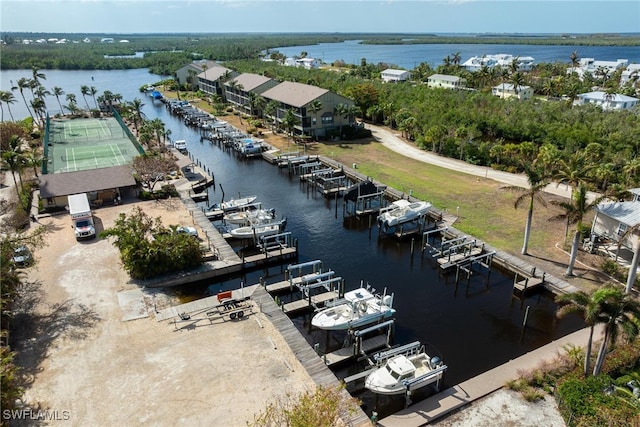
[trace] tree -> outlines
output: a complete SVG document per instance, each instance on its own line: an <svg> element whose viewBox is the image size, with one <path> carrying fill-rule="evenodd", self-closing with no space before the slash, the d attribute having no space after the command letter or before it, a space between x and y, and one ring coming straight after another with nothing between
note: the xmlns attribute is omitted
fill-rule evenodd
<svg viewBox="0 0 640 427"><path fill-rule="evenodd" d="M153 192L156 184L164 178L170 172L177 170L177 166L175 161L161 157L158 155L146 154L144 155L138 156L133 159L132 168L142 184L148 191Z"/></svg>
<svg viewBox="0 0 640 427"><path fill-rule="evenodd" d="M313 136L317 139L316 131L317 123L317 113L322 110L323 107L322 102L317 99L314 99L307 107L307 111L314 115L315 121L312 126L312 130Z"/></svg>
<svg viewBox="0 0 640 427"><path fill-rule="evenodd" d="M54 86L52 94L55 96L59 104L61 114L63 114L63 108L60 100L60 96L65 94L64 90L61 88L57 86Z"/></svg>
<svg viewBox="0 0 640 427"><path fill-rule="evenodd" d="M264 411L254 417L253 423L249 423L250 426L259 427L267 426L330 427L341 425L345 425L345 421L356 412L360 402L344 391L342 387L325 387L319 386L313 391L307 391L298 395L287 394L285 398L268 404Z"/></svg>
<svg viewBox="0 0 640 427"><path fill-rule="evenodd" d="M20 195L24 190L21 175L23 163L22 141L17 135L11 135L9 142L9 149L2 151L2 160L9 168L11 172L18 198L20 201ZM19 186L15 174L18 173L19 181Z"/></svg>
<svg viewBox="0 0 640 427"><path fill-rule="evenodd" d="M132 102L128 104L128 110L131 112L132 118L136 132L138 131L138 127L143 121L143 116L142 109L145 104L139 98L135 98Z"/></svg>
<svg viewBox="0 0 640 427"><path fill-rule="evenodd" d="M0 107L6 104L12 121L15 121L12 114L11 110L10 105L15 103L17 102L14 95L11 92L7 91L0 91ZM0 120L0 121L4 121L4 110L2 107L2 116Z"/></svg>
<svg viewBox="0 0 640 427"><path fill-rule="evenodd" d="M284 128L288 133L290 137L293 137L295 127L298 121L292 109L288 109L285 114L284 118L282 120L282 124Z"/></svg>
<svg viewBox="0 0 640 427"><path fill-rule="evenodd" d="M20 78L17 82L17 87L13 87L12 90L17 89L19 89L21 95L23 99L25 105L30 116L35 120L32 113L24 94L24 89L26 88L30 88L30 81L27 79L23 77L24 78Z"/></svg>
<svg viewBox="0 0 640 427"><path fill-rule="evenodd" d="M613 350L621 332L626 337L629 342L633 341L638 335L640 331L638 322L640 318L640 303L634 296L624 293L617 285L608 285L595 291L591 297L594 303L598 307L600 323L604 323L604 336L598 354L597 360L594 368L593 375L598 375L602 370L607 354Z"/></svg>
<svg viewBox="0 0 640 427"><path fill-rule="evenodd" d="M501 188L510 191L516 191L521 193L514 202L514 208L518 209L524 202L528 201L528 206L527 219L525 227L523 246L521 252L525 256L527 253L532 221L534 203L537 202L543 206L547 205L546 201L540 194L549 183L548 177L546 177L544 169L534 163L533 164L524 166L524 172L527 178L528 187L524 188L517 186L506 186Z"/></svg>
<svg viewBox="0 0 640 427"><path fill-rule="evenodd" d="M96 87L92 86L91 86L89 90L89 93L93 98L96 109L98 109L98 105L96 99L96 95L98 91L97 91Z"/></svg>
<svg viewBox="0 0 640 427"><path fill-rule="evenodd" d="M86 98L86 95L89 95L91 92L89 86L85 85L82 85L81 88L81 93L86 104L87 108L87 110L90 110L90 107Z"/></svg>
<svg viewBox="0 0 640 427"><path fill-rule="evenodd" d="M572 52L570 56L571 67L572 73L576 71L574 70L579 66L580 60L579 56L578 55L578 51L576 50Z"/></svg>

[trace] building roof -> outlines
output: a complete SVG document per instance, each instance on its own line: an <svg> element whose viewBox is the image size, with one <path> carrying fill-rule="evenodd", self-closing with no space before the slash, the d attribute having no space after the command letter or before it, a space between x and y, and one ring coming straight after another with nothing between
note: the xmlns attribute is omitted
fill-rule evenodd
<svg viewBox="0 0 640 427"><path fill-rule="evenodd" d="M599 101L618 102L623 102L638 101L638 99L636 98L620 94L615 94L609 95L605 92L601 91L596 91L580 94L577 96L583 99L587 99Z"/></svg>
<svg viewBox="0 0 640 427"><path fill-rule="evenodd" d="M441 74L434 74L428 77L429 81L431 79L435 80L444 81L457 82L464 79L458 76L449 75Z"/></svg>
<svg viewBox="0 0 640 427"><path fill-rule="evenodd" d="M329 92L329 90L310 85L294 82L287 82L285 81L270 89L264 92L261 96L295 107L301 107L309 103L323 95Z"/></svg>
<svg viewBox="0 0 640 427"><path fill-rule="evenodd" d="M257 74L247 73L243 73L232 79L236 84L236 86L242 86L242 90L247 92L251 91L268 82L272 80L271 78ZM224 86L230 86L228 81Z"/></svg>
<svg viewBox="0 0 640 427"><path fill-rule="evenodd" d="M623 202L603 203L597 206L597 211L626 225L632 227L640 224L640 201L627 201Z"/></svg>
<svg viewBox="0 0 640 427"><path fill-rule="evenodd" d="M65 173L42 175L40 178L40 197L44 199L58 196L104 190L123 187L135 186L136 184L131 167L126 165L121 166Z"/></svg>
<svg viewBox="0 0 640 427"><path fill-rule="evenodd" d="M394 69L386 69L382 71L381 74L390 75L394 75L401 76L407 73L411 73L410 72L406 70Z"/></svg>
<svg viewBox="0 0 640 427"><path fill-rule="evenodd" d="M228 72L232 72L232 70L222 66L214 62L210 61L210 63L215 65L211 66L207 65L209 67L205 71L201 66L200 69L202 72L198 74L198 78L206 79L208 81L213 81L217 80L222 77Z"/></svg>
<svg viewBox="0 0 640 427"><path fill-rule="evenodd" d="M514 85L510 83L502 83L499 85L492 88L495 89L506 91L514 91ZM530 88L531 87L524 85L520 85L522 86L518 86L518 91L522 91Z"/></svg>

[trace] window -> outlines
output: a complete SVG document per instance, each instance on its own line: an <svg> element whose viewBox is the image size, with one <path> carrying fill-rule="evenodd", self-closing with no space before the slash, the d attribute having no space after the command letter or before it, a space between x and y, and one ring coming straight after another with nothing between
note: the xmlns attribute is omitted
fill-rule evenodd
<svg viewBox="0 0 640 427"><path fill-rule="evenodd" d="M330 112L325 112L321 117L321 121L322 125L330 125L334 123L334 121L333 114Z"/></svg>
<svg viewBox="0 0 640 427"><path fill-rule="evenodd" d="M619 223L617 231L617 236L620 237L627 231L627 225L623 223Z"/></svg>

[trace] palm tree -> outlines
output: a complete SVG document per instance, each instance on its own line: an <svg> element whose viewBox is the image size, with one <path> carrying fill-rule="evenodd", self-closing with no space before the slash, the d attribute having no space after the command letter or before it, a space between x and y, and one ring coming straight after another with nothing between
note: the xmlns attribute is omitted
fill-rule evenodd
<svg viewBox="0 0 640 427"><path fill-rule="evenodd" d="M46 75L43 73L39 72L39 70L36 66L32 66L32 75L33 79L31 79L35 82L36 86L40 86L41 84L40 80L46 80Z"/></svg>
<svg viewBox="0 0 640 427"><path fill-rule="evenodd" d="M12 135L9 139L9 149L2 151L2 160L8 167L12 173L14 184L19 201L20 199L20 195L24 190L22 183L21 173L23 164L22 142L18 136ZM19 181L19 186L15 176L16 172L18 173Z"/></svg>
<svg viewBox="0 0 640 427"><path fill-rule="evenodd" d="M316 129L317 125L317 114L323 107L322 102L317 99L314 99L307 107L307 111L314 115L315 121L312 125L312 132L314 137L317 141Z"/></svg>
<svg viewBox="0 0 640 427"><path fill-rule="evenodd" d="M60 96L65 94L64 90L62 88L55 86L54 86L52 94L55 96L59 104L61 115L63 112L63 108L60 100Z"/></svg>
<svg viewBox="0 0 640 427"><path fill-rule="evenodd" d="M25 166L32 167L34 172L35 176L38 177L38 168L42 165L43 159L37 152L32 149L24 153L24 162Z"/></svg>
<svg viewBox="0 0 640 427"><path fill-rule="evenodd" d="M30 116L34 119L33 114L25 97L24 93L24 89L26 88L30 88L30 81L27 79L23 77L24 78L20 78L17 82L17 86L12 88L12 90L16 89L20 89L19 90Z"/></svg>
<svg viewBox="0 0 640 427"><path fill-rule="evenodd" d="M601 371L608 353L613 350L617 341L620 331L624 334L629 342L633 341L638 335L640 331L638 321L640 318L640 302L633 296L629 294L623 293L619 287L614 285L607 285L594 292L591 298L599 309L601 322L604 323L604 336L598 354L597 360L594 367L593 376L598 375Z"/></svg>
<svg viewBox="0 0 640 427"><path fill-rule="evenodd" d="M557 313L557 317L561 318L573 313L581 314L586 324L590 329L589 337L585 353L584 368L583 374L585 377L589 376L591 370L590 367L593 342L594 326L602 321L597 305L591 296L583 291L578 291L572 293L557 295L556 300L560 307Z"/></svg>
<svg viewBox="0 0 640 427"><path fill-rule="evenodd" d="M577 50L576 50L572 52L570 56L570 60L572 69L572 73L574 72L577 67L578 67L580 62Z"/></svg>
<svg viewBox="0 0 640 427"><path fill-rule="evenodd" d="M461 60L461 53L459 52L455 52L451 58L451 62L456 66L457 66L460 64Z"/></svg>
<svg viewBox="0 0 640 427"><path fill-rule="evenodd" d="M90 107L87 101L86 96L86 95L90 94L90 90L89 86L85 85L82 85L81 88L81 93L86 104L88 112L90 109Z"/></svg>
<svg viewBox="0 0 640 427"><path fill-rule="evenodd" d="M8 91L0 91L0 109L4 103L5 105L6 103L12 121L15 121L12 114L10 107L10 105L15 103L17 102L12 92ZM0 121L4 121L4 110L3 107L1 111L2 113L2 117Z"/></svg>
<svg viewBox="0 0 640 427"><path fill-rule="evenodd" d="M287 130L290 135L290 137L293 137L295 126L296 125L298 120L297 119L294 114L292 109L288 109L286 112L284 117L282 121L282 124L285 130Z"/></svg>
<svg viewBox="0 0 640 427"><path fill-rule="evenodd" d="M43 99L35 97L30 103L32 108L34 112L38 118L38 126L43 129L45 120L44 119L46 115L46 105Z"/></svg>
<svg viewBox="0 0 640 427"><path fill-rule="evenodd" d="M534 162L531 166L524 166L524 172L527 177L528 184L527 188L516 186L509 186L501 187L505 190L521 192L514 203L514 208L516 209L528 200L528 210L524 236L523 246L521 252L525 256L527 253L532 221L534 202L537 202L546 207L546 200L542 197L541 193L549 182L549 178L546 176L544 168L540 167Z"/></svg>
<svg viewBox="0 0 640 427"><path fill-rule="evenodd" d="M276 129L278 120L277 114L278 110L278 102L274 100L268 101L264 109L264 113L272 118L272 129Z"/></svg>
<svg viewBox="0 0 640 427"><path fill-rule="evenodd" d="M94 102L96 109L98 109L98 105L96 99L96 95L98 91L95 86L91 86L89 90L90 95L93 97Z"/></svg>
<svg viewBox="0 0 640 427"><path fill-rule="evenodd" d="M138 131L138 125L143 122L142 112L142 108L143 108L145 104L139 98L135 98L128 106L132 114L134 125L136 132Z"/></svg>

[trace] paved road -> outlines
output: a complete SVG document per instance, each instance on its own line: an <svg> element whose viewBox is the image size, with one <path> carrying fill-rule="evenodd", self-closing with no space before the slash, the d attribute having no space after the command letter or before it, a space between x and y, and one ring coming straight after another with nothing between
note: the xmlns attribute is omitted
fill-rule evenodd
<svg viewBox="0 0 640 427"><path fill-rule="evenodd" d="M529 187L526 176L519 174L498 171L488 167L474 165L455 159L443 157L430 152L419 149L413 145L408 143L401 139L398 135L391 132L385 128L368 124L364 124L366 128L371 130L374 138L379 141L386 147L402 155L427 163L449 169L494 180L509 185L519 186L525 188ZM554 183L549 185L545 188L545 192L562 197L571 198L571 188L564 184L558 185Z"/></svg>

